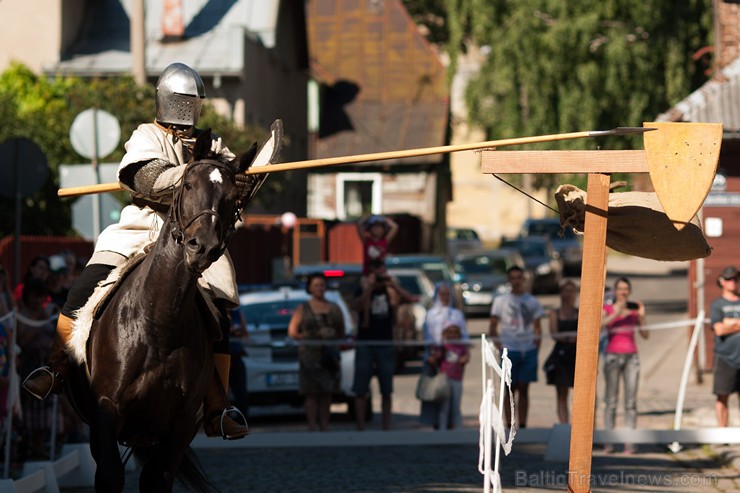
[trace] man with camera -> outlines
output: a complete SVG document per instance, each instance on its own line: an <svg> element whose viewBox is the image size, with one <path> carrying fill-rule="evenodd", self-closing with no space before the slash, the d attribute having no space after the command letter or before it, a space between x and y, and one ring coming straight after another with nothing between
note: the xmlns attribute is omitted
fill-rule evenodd
<svg viewBox="0 0 740 493"><path fill-rule="evenodd" d="M356 397L355 407L358 430L365 430L367 397L373 372L377 374L382 400L382 430L390 430L393 384L393 377L395 370L395 356L393 344L393 328L395 320L395 311L399 303L413 302L417 299L401 287L395 280L388 276L384 262L380 259L370 263L370 273L363 277L353 302L353 307L359 315L358 345L356 349L353 391Z"/></svg>

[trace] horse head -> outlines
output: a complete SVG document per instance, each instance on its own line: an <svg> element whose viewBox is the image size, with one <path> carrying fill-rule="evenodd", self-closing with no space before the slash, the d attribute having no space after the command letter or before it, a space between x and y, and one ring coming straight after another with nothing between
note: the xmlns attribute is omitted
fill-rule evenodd
<svg viewBox="0 0 740 493"><path fill-rule="evenodd" d="M183 256L186 264L192 271L201 273L206 269L224 253L242 209L242 200L236 182L236 174L246 172L255 154L249 151L241 156L230 161L221 160L211 151L212 139L210 130L206 130L199 135L194 146L193 157L186 165L179 187L175 191L169 217L172 235L175 240L184 250Z"/></svg>

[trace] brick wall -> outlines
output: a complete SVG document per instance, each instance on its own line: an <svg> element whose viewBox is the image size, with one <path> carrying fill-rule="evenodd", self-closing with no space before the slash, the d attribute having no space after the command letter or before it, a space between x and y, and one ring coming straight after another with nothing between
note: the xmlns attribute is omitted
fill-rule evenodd
<svg viewBox="0 0 740 493"><path fill-rule="evenodd" d="M717 13L717 48L718 52L716 57L717 69L721 69L736 59L740 54L740 3L733 1L718 0L716 3Z"/></svg>

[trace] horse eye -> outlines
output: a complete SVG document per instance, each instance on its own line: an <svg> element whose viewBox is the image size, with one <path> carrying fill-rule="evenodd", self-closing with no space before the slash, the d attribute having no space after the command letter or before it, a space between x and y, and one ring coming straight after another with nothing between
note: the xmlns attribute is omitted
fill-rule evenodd
<svg viewBox="0 0 740 493"><path fill-rule="evenodd" d="M185 182L183 186L185 190L189 191L193 188L191 183L189 182Z"/></svg>

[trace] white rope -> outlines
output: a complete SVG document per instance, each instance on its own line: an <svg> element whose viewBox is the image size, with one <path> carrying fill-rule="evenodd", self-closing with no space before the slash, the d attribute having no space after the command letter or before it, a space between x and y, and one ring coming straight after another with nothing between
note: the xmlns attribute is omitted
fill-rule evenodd
<svg viewBox="0 0 740 493"><path fill-rule="evenodd" d="M501 365L497 364L493 345L486 340L486 335L481 335L481 345L483 381L483 395L480 407L479 418L480 427L479 434L479 470L484 476L484 490L488 492L492 484L494 493L501 491L501 483L499 471L499 451L502 446L506 455L510 453L516 433L515 408L511 386L511 362L508 357L507 349L504 348L501 354ZM504 424L503 409L506 390L508 388L511 416L511 422L508 439L506 437L506 429ZM500 381L499 390L499 405L496 405L494 380L497 375ZM492 433L496 435L495 441L496 447L494 465L491 469L491 451L493 443Z"/></svg>
<svg viewBox="0 0 740 493"><path fill-rule="evenodd" d="M13 315L15 314L15 310L11 310L0 318L0 324L6 321L7 320L9 321L13 319Z"/></svg>
<svg viewBox="0 0 740 493"><path fill-rule="evenodd" d="M58 319L58 314L55 314L48 318L44 320L35 320L27 317L19 313L16 313L17 322L18 321L28 326L33 327L40 327L54 321Z"/></svg>
<svg viewBox="0 0 740 493"><path fill-rule="evenodd" d="M397 346L405 347L410 346L424 347L429 346L435 346L439 344L429 341L411 340L358 340L351 338L343 338L341 339L317 339L311 340L305 339L301 340L287 339L283 341L261 342L255 342L248 340L244 343L245 347L270 347L303 346ZM688 327L697 323L697 318L640 326L640 330L661 330ZM542 340L548 338L555 340L577 336L577 331L566 331L552 334L547 334L534 338L534 340ZM479 339L463 339L461 340L452 340L448 342L470 345L480 344ZM612 333L623 331L628 332L638 327L611 329ZM487 341L500 342L500 338L488 336ZM709 323L709 319L704 319L704 323Z"/></svg>

